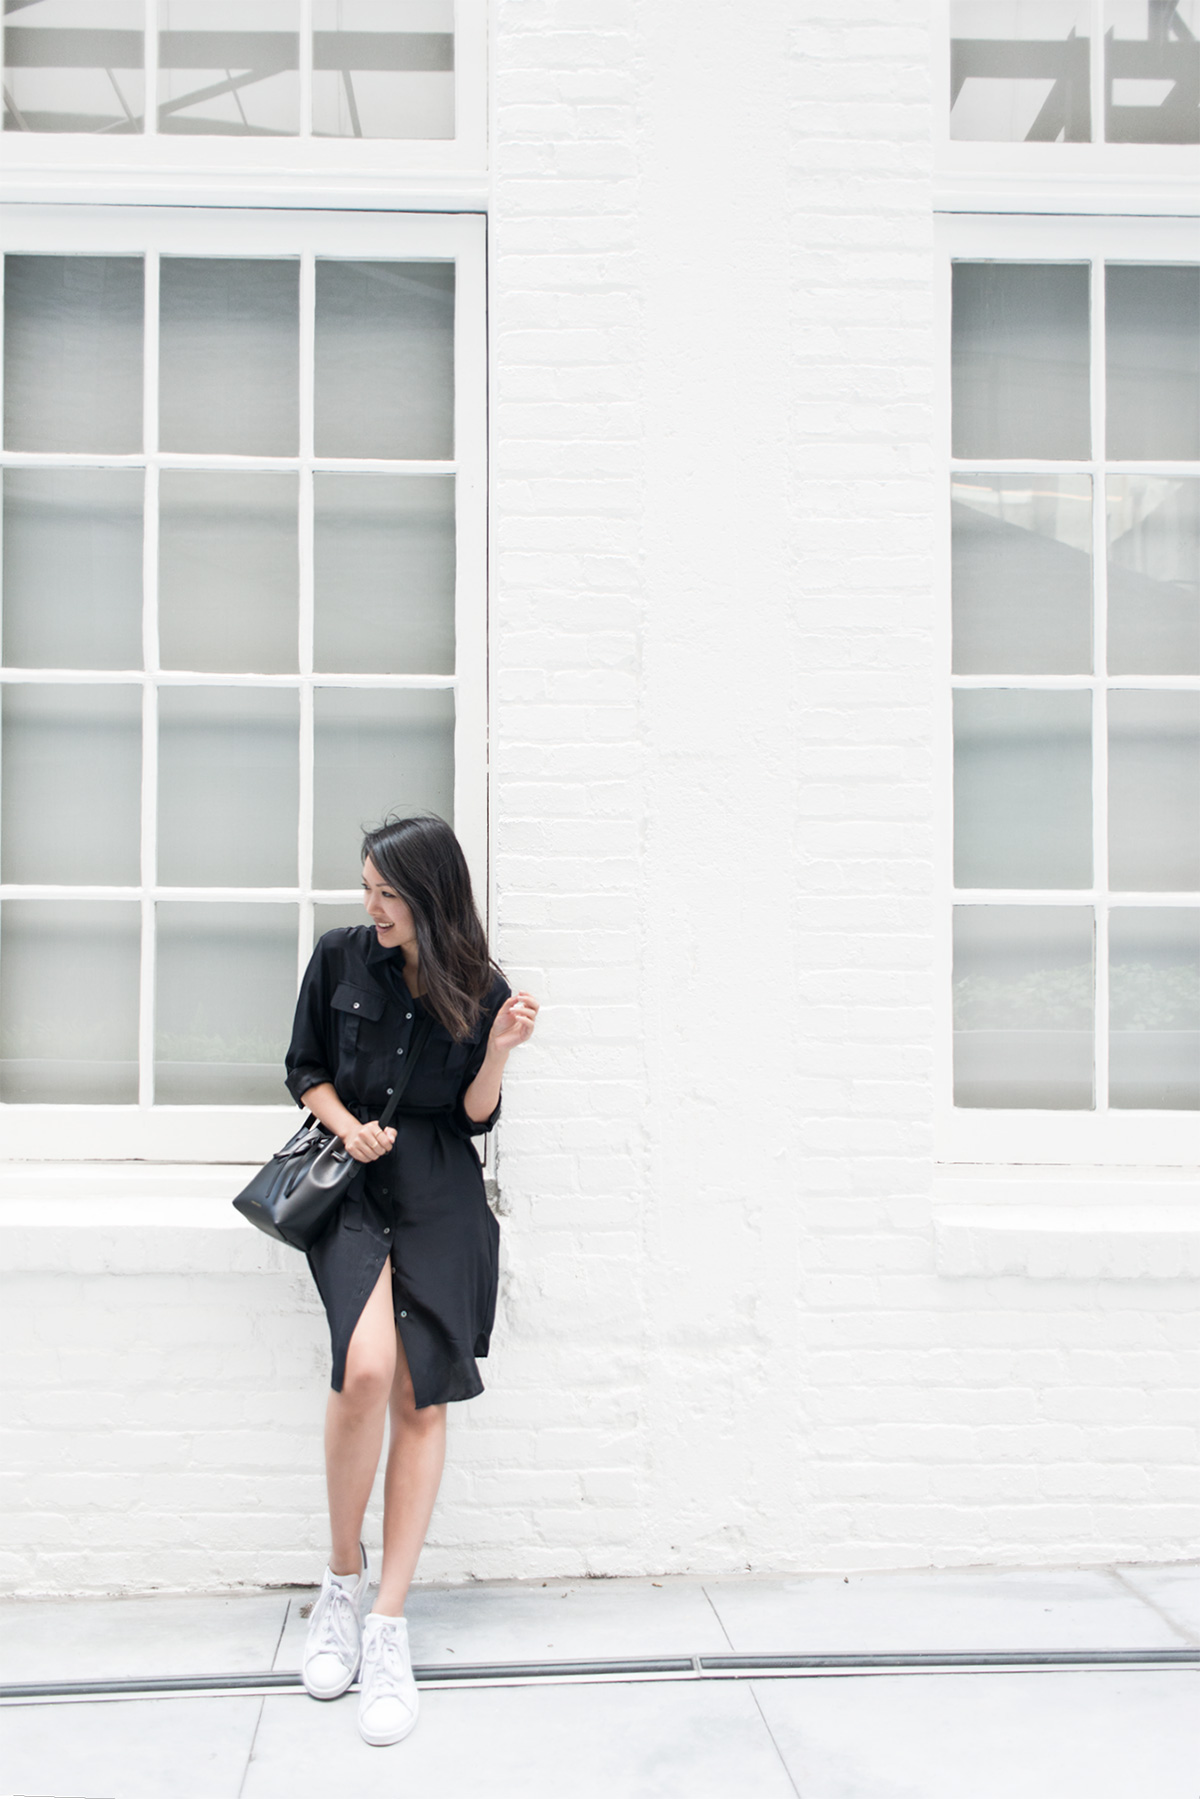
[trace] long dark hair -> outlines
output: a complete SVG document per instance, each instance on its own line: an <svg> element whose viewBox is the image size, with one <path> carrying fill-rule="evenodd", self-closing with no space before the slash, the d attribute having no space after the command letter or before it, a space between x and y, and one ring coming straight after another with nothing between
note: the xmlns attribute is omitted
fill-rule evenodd
<svg viewBox="0 0 1200 1799"><path fill-rule="evenodd" d="M493 979L494 968L473 896L469 872L463 851L451 827L435 814L401 818L390 816L363 836L362 859L370 858L383 881L409 906L414 920L424 1001L457 1042L473 1035Z"/></svg>

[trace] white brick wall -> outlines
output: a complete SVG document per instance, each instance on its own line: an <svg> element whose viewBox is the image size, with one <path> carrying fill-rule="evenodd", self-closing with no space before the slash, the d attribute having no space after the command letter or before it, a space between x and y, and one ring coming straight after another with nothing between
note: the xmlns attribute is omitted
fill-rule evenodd
<svg viewBox="0 0 1200 1799"><path fill-rule="evenodd" d="M499 954L546 1001L539 1036L509 1081L499 1169L505 1213L504 1296L485 1397L454 1412L450 1469L422 1569L425 1578L1195 1556L1198 1541L1195 1282L1096 1278L1080 1263L1013 1273L973 1239L967 1262L935 1263L931 1079L935 662L931 577L935 486L928 8L915 0L763 0L750 11L716 0L496 0L493 54L493 825ZM7 1582L28 1588L218 1584L313 1576L323 1544L319 1427L326 1369L323 1319L291 1266L248 1273L28 1274L13 1278L12 1402L20 1443Z"/></svg>

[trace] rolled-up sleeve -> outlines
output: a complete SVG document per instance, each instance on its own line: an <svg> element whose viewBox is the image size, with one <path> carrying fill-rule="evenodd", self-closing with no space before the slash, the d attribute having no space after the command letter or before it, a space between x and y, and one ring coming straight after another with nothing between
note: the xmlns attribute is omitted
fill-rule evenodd
<svg viewBox="0 0 1200 1799"><path fill-rule="evenodd" d="M330 1026L329 983L329 966L323 939L316 947L302 982L295 1012L292 1034L285 1060L285 1077L287 1088L298 1105L303 1104L303 1095L312 1087L333 1081L332 1064L334 1060L328 1035Z"/></svg>
<svg viewBox="0 0 1200 1799"><path fill-rule="evenodd" d="M488 998L481 1023L479 1040L473 1050L454 1105L451 1121L456 1132L463 1137L483 1136L494 1127L501 1114L501 1099L487 1119L479 1121L473 1119L466 1113L464 1103L465 1094L480 1071L486 1056L490 1032L498 1011L510 994L507 984L498 979Z"/></svg>

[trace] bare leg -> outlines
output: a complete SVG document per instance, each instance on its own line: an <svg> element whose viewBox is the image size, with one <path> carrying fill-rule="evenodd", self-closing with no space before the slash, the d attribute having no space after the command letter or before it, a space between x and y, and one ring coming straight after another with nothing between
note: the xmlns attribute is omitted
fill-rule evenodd
<svg viewBox="0 0 1200 1799"><path fill-rule="evenodd" d="M403 1346L397 1333L395 1368L390 1399L391 1434L385 1477L383 1557L380 1587L373 1611L388 1616L402 1616L407 1595L428 1528L444 1465L446 1430L446 1405L415 1408L412 1383Z"/></svg>
<svg viewBox="0 0 1200 1799"><path fill-rule="evenodd" d="M391 1263L386 1261L356 1327L349 1346L342 1392L329 1394L325 1431L326 1466L332 1546L330 1566L337 1575L359 1572L362 1523L379 1462L386 1414L396 1368L396 1338L392 1301Z"/></svg>

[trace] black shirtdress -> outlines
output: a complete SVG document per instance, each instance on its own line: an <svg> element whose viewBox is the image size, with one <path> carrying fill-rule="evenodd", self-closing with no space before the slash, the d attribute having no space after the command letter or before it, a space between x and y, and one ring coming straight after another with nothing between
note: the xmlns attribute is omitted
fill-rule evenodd
<svg viewBox="0 0 1200 1799"><path fill-rule="evenodd" d="M396 1143L388 1155L361 1168L328 1228L307 1256L330 1325L333 1389L341 1392L351 1335L389 1254L392 1262L394 1312L411 1373L417 1407L468 1399L484 1390L475 1358L487 1355L496 1302L499 1227L486 1202L480 1160L470 1139L494 1126L500 1107L484 1122L472 1122L462 1106L463 1095L481 1068L492 1023L510 990L497 973L473 1038L457 1044L435 1017L395 1117ZM372 925L331 930L318 943L301 986L286 1064L287 1086L299 1105L309 1087L331 1081L343 1104L363 1122L379 1118L420 1019L432 1016L404 985L402 950L382 947Z"/></svg>

